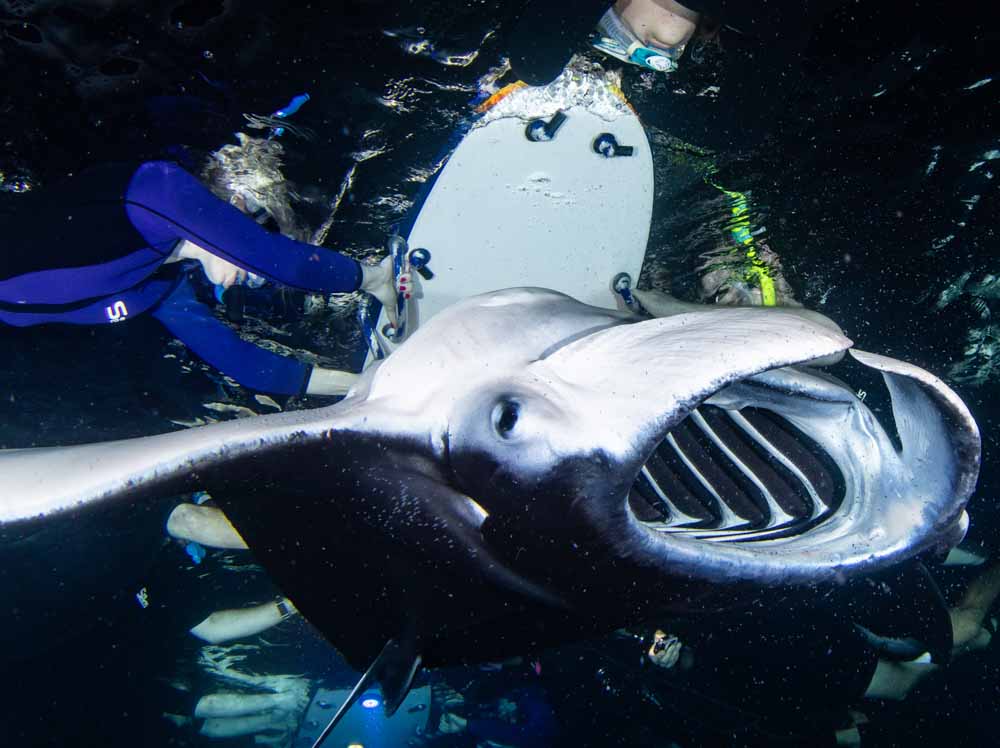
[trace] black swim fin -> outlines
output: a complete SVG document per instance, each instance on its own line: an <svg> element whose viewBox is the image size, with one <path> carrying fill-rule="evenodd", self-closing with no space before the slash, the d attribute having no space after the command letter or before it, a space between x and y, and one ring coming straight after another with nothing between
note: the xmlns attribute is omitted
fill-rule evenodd
<svg viewBox="0 0 1000 748"><path fill-rule="evenodd" d="M397 640L393 639L388 641L380 654L360 679L345 701L338 709L328 724L314 742L312 748L318 748L335 728L351 707L370 685L377 683L382 691L384 712L387 717L391 717L403 702L409 692L414 678L420 666L422 659L412 639Z"/></svg>
<svg viewBox="0 0 1000 748"><path fill-rule="evenodd" d="M856 617L854 623L872 646L889 659L911 659L924 652L929 653L934 664L946 664L950 661L953 647L953 631L948 607L942 592L924 564L917 559L901 565L887 574L876 575L871 597L883 599L867 606L865 614Z"/></svg>

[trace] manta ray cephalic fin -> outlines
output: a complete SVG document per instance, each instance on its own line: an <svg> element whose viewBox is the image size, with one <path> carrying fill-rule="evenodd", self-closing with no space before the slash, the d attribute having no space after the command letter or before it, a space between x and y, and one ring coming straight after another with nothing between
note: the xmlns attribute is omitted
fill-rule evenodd
<svg viewBox="0 0 1000 748"><path fill-rule="evenodd" d="M385 716L391 717L402 703L410 689L414 678L421 664L422 656L416 651L413 640L400 640L390 639L376 659L359 680L345 701L338 709L328 724L313 743L312 748L319 748L352 706L372 683L377 683L382 691Z"/></svg>

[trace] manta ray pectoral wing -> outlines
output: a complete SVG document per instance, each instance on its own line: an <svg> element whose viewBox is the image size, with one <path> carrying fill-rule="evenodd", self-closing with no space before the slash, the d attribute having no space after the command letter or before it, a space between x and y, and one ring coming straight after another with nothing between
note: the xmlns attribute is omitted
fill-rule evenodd
<svg viewBox="0 0 1000 748"><path fill-rule="evenodd" d="M91 508L120 499L132 500L169 495L201 487L201 474L253 454L260 454L273 447L296 441L319 440L337 421L340 405L325 409L243 419L154 436L77 446L10 450L0 452L0 526L26 526L54 516Z"/></svg>
<svg viewBox="0 0 1000 748"><path fill-rule="evenodd" d="M269 485L284 446L297 456L322 457L334 425L343 423L344 408L329 409L239 420L151 437L78 446L0 451L0 563L6 573L0 576L0 589L12 614L4 619L0 641L44 647L62 638L67 630L84 628L101 610L95 602L107 600L124 590L137 591L165 534L166 509L173 497L188 491L206 488L218 499L247 496L249 487Z"/></svg>

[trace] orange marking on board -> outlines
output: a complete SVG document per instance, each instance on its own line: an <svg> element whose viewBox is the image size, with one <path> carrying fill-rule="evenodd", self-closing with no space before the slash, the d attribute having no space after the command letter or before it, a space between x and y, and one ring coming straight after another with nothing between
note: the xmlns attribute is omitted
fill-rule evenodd
<svg viewBox="0 0 1000 748"><path fill-rule="evenodd" d="M528 86L522 81L517 81L509 84L493 95L476 107L475 112L480 114L486 112L502 100L512 93Z"/></svg>

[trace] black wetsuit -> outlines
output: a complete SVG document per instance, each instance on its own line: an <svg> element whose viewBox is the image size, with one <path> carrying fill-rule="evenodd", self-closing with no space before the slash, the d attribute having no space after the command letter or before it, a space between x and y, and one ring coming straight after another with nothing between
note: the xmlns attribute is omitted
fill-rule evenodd
<svg viewBox="0 0 1000 748"><path fill-rule="evenodd" d="M845 725L848 708L858 704L871 680L879 657L848 620L832 615L829 609L807 604L782 604L776 609L728 612L668 622L563 649L543 658L544 683L555 701L557 715L568 731L560 745L643 745L653 741L710 746L751 745L835 745L835 731ZM653 664L647 655L655 627L678 636L686 650L679 665L666 670Z"/></svg>

